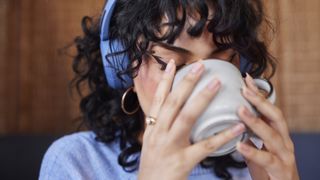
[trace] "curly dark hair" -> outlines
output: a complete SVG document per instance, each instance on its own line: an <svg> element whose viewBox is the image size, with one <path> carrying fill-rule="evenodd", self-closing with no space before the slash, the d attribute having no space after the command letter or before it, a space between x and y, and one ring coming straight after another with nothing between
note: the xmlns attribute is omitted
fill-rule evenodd
<svg viewBox="0 0 320 180"><path fill-rule="evenodd" d="M255 77L261 76L267 72L271 72L266 77L271 78L275 71L275 60L268 52L263 34L262 26L270 29L269 23L265 15L262 0L118 0L111 21L109 34L111 38L119 39L125 47L125 51L119 53L126 53L131 61L127 72L133 79L143 60L145 55L149 54L148 47L150 42L164 42L172 44L182 31L188 16L192 14L200 15L197 23L187 30L190 36L197 37L201 35L208 21L207 30L213 34L213 41L218 48L217 53L228 49L233 49L242 57L248 60L251 65L248 73ZM124 89L112 89L106 81L100 51L100 18L94 18L85 16L82 21L82 27L84 35L75 38L77 53L73 62L73 69L76 75L71 84L81 96L80 106L82 113L82 119L87 128L95 132L97 140L108 144L119 137L121 152L118 158L119 164L127 171L135 170L139 163L139 156L135 159L129 158L130 156L140 152L142 146L138 138L144 127L144 115L141 109L133 115L126 115L121 109L120 103ZM232 178L227 168L231 167L240 168L246 167L245 163L234 160L230 154L225 156L207 158L201 162L202 167L212 168L217 176L226 179ZM160 28L165 25L169 30L159 37ZM165 14L168 18L168 22L163 25L161 21ZM213 9L214 16L209 18L209 7ZM177 14L177 9L182 10L182 16ZM89 88L84 89L83 85Z"/></svg>

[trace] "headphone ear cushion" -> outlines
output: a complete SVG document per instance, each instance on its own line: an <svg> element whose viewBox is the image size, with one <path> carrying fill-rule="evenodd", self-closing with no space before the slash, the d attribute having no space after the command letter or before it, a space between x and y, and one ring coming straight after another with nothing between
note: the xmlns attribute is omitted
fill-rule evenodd
<svg viewBox="0 0 320 180"><path fill-rule="evenodd" d="M133 83L132 78L126 73L125 73L128 68L130 64L128 55L124 51L125 49L122 44L119 40L105 40L107 41L102 41L100 44L103 65L106 79L109 86L115 89L125 89L130 87Z"/></svg>
<svg viewBox="0 0 320 180"><path fill-rule="evenodd" d="M252 67L252 63L249 62L246 58L241 55L240 56L240 71L242 75L243 75L248 72L249 72Z"/></svg>
<svg viewBox="0 0 320 180"><path fill-rule="evenodd" d="M104 8L103 13L101 17L100 28L101 26L100 33L100 48L104 70L105 75L108 84L111 88L116 89L125 89L129 87L133 84L132 78L128 75L124 73L127 69L129 65L129 58L126 52L125 54L125 49L120 40L115 39L111 40L109 36L109 31L111 18L116 4L116 0L108 0Z"/></svg>

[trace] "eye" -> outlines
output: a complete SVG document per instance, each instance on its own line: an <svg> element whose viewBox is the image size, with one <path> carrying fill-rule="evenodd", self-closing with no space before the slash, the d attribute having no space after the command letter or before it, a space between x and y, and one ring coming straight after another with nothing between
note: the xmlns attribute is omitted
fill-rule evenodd
<svg viewBox="0 0 320 180"><path fill-rule="evenodd" d="M157 63L161 65L161 66L160 70L164 71L166 68L168 63L165 62L162 57L156 55L152 55L153 57L157 62ZM176 71L177 71L182 68L185 64L181 64L181 65L176 66Z"/></svg>
<svg viewBox="0 0 320 180"><path fill-rule="evenodd" d="M157 62L157 63L161 65L161 66L160 70L164 71L166 69L167 63L164 61L163 61L161 57L156 55L152 55L152 56Z"/></svg>

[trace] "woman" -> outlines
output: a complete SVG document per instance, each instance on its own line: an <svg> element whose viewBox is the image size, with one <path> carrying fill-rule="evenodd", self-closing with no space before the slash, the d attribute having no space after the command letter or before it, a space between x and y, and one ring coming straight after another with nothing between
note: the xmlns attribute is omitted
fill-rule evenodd
<svg viewBox="0 0 320 180"><path fill-rule="evenodd" d="M108 0L100 22L85 16L82 23L85 36L76 38L78 53L74 60L73 68L77 75L73 82L81 94L87 92L83 97L80 104L85 124L92 131L73 134L60 139L51 146L44 157L40 174L40 179L165 179L282 179L299 179L296 167L293 144L289 136L287 124L280 110L265 99L253 82L251 76L256 77L264 76L270 78L273 74L275 68L272 56L268 52L262 38L260 28L265 21L262 0L236 0L232 1L216 0L116 0ZM263 116L256 117L243 107L239 108L238 113L243 122L215 136L194 144L189 143L190 132L195 121L218 92L220 85L218 78L212 81L188 104L184 104L198 81L205 70L200 60L210 58L220 59L231 62L247 75L245 79L247 86L243 88L243 95ZM206 157L211 153L244 131L248 127L264 141L264 149L258 149L249 142L237 143L237 150L245 160L245 164L234 153L220 157ZM170 90L175 73L183 66L192 63L193 67L175 90ZM90 91L84 91L81 87L86 82Z"/></svg>

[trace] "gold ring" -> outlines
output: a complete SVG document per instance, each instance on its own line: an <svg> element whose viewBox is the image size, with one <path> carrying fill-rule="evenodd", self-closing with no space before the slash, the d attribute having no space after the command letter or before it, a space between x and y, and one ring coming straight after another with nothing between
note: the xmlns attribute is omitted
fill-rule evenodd
<svg viewBox="0 0 320 180"><path fill-rule="evenodd" d="M151 116L147 116L145 120L147 125L155 125L156 123L156 118L155 118Z"/></svg>

